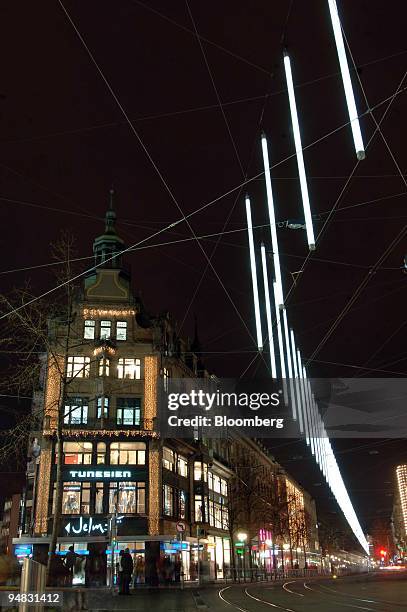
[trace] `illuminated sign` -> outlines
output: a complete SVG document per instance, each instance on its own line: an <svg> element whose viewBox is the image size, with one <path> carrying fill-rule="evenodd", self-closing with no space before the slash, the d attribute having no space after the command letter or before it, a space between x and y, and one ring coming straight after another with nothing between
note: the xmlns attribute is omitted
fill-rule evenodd
<svg viewBox="0 0 407 612"><path fill-rule="evenodd" d="M69 466L69 469L66 465L63 469L63 481L78 481L101 480L123 480L130 481L139 480L142 475L139 470L131 468L120 469L119 465L117 470L111 466L102 469L100 465L94 466L90 465L85 467L82 465Z"/></svg>
<svg viewBox="0 0 407 612"><path fill-rule="evenodd" d="M96 519L92 517L86 517L80 516L77 518L71 518L64 527L64 532L69 535L105 535L109 530L109 522L107 518ZM116 519L118 523L124 518L121 516Z"/></svg>

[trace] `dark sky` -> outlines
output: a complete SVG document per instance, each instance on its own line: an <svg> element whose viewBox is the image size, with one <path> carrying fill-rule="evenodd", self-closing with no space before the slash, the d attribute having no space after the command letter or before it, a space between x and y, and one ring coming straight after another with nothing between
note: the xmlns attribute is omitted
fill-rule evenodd
<svg viewBox="0 0 407 612"><path fill-rule="evenodd" d="M192 0L188 4L201 39L208 70L185 2L95 1L66 0L64 5L185 215L216 199L216 203L189 219L197 236L221 232L228 216L227 231L245 227L243 195L250 192L255 225L266 223L265 192L262 177L227 196L222 195L262 171L259 137L262 128L270 139L277 220L302 217L299 181L294 151L282 62L282 39L291 55L303 140L305 160L313 213L322 217L315 225L317 235L354 167L356 160L349 126L323 138L348 120L326 0L204 3ZM119 232L129 246L182 217L67 18L59 2L46 0L42 2L3 2L0 7L2 65L0 87L0 201L3 217L1 272L50 262L50 244L64 227L77 235L78 257L90 256L92 239L99 233L111 183L115 185ZM288 302L288 315L305 357L310 356L368 271L406 223L406 186L381 136L376 134L339 204L339 208L329 223ZM221 237L212 263L224 286L209 268L192 305L191 300L207 264L196 241L140 250L129 255L134 286L153 313L169 309L181 325L185 334L193 334L193 313L197 313L207 366L221 376L240 376L254 356L255 346L231 301L254 336L247 241L244 230ZM405 306L407 279L401 269L407 247L404 239L390 253L350 311L309 367L314 376L353 376L357 369L328 363L373 367L372 377L406 373ZM404 3L387 4L379 0L340 0L339 5L345 31L371 108L395 93L407 67ZM403 137L406 93L401 93L393 102L382 125L383 135L402 173L407 162ZM279 239L286 292L307 254L305 232L280 229ZM5 290L30 278L36 292L47 290L56 282L48 268L0 275ZM146 246L192 236L185 223L146 242ZM381 480L387 480L395 455L390 444L381 451L394 458L378 467ZM355 501L367 517L372 500L355 490ZM360 120L366 144L375 130L370 116ZM355 72L352 76L360 113L367 109ZM217 237L200 241L208 255L217 244ZM258 229L255 240L270 240L268 231ZM383 104L374 113L378 121L387 107ZM351 476L350 466L344 458L342 467Z"/></svg>

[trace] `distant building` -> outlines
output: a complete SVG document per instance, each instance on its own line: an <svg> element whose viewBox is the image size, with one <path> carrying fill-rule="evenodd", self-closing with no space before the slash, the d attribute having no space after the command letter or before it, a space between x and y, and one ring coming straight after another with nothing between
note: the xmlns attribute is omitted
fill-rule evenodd
<svg viewBox="0 0 407 612"><path fill-rule="evenodd" d="M3 516L0 528L0 549L10 556L13 554L13 547L12 542L14 538L18 537L19 533L19 526L21 503L21 493L16 493L4 501Z"/></svg>
<svg viewBox="0 0 407 612"><path fill-rule="evenodd" d="M397 488L393 510L393 526L395 539L399 558L407 559L407 464L402 464L397 467L396 472L396 488Z"/></svg>
<svg viewBox="0 0 407 612"><path fill-rule="evenodd" d="M224 578L235 564L233 547L237 529L248 531L246 555L270 566L271 550L277 551L277 563L293 564L291 532L264 536L275 531L271 520L239 510L239 516L232 526L231 515L238 502L231 495L238 487L241 466L262 466L262 476L255 481L255 494L251 500L267 498L267 487L278 481L278 492L284 501L288 490L295 490L297 509L283 501L288 523L301 539L296 547L295 556L302 563L318 564L318 542L315 507L309 495L254 441L230 436L223 440L206 440L191 434L191 439L162 439L156 428L158 385L168 386L172 378L209 378L201 361L197 331L193 342L185 341L178 336L175 323L167 312L157 317L147 313L141 300L131 293L129 272L122 260L123 242L115 230L115 214L112 202L106 216L105 232L93 242L96 267L86 275L82 291L75 298L70 316L54 317L49 324L50 350L43 360L46 369L42 394L35 403L44 407L42 431L33 434L31 439L22 525L24 534L13 543L30 548L35 559L47 561L56 504L57 422L62 418L62 514L58 536L58 552L63 555L72 544L83 558L98 559L98 576L94 579L83 566L77 568L75 583L112 584L112 545L117 558L120 549L129 547L140 567L140 580L153 585L181 561L185 580L195 580L199 569L210 578ZM179 570L174 570L171 580L179 580Z"/></svg>

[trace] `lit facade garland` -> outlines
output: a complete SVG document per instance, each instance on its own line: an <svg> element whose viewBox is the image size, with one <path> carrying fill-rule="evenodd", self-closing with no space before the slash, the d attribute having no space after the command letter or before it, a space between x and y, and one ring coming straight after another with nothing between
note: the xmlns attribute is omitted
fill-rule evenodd
<svg viewBox="0 0 407 612"><path fill-rule="evenodd" d="M400 499L402 513L404 525L405 534L407 537L407 464L404 464L397 467L396 472L397 476Z"/></svg>
<svg viewBox="0 0 407 612"><path fill-rule="evenodd" d="M160 502L161 494L160 477L161 469L160 452L157 444L151 443L149 449L149 505L148 528L149 535L159 535L160 531Z"/></svg>
<svg viewBox="0 0 407 612"><path fill-rule="evenodd" d="M47 533L48 525L48 505L50 490L51 460L51 449L43 449L41 453L40 465L38 478L36 500L35 531L37 533Z"/></svg>
<svg viewBox="0 0 407 612"><path fill-rule="evenodd" d="M145 438L160 438L160 434L152 430L152 424L151 428L143 430L141 429L130 429L128 430L118 429L63 429L62 432L64 437L71 438L89 438L94 439L101 436L116 438L124 437L128 437L132 438L136 437ZM55 434L53 430L48 429L43 431L43 437L51 437Z"/></svg>
<svg viewBox="0 0 407 612"><path fill-rule="evenodd" d="M144 385L144 417L146 421L146 428L150 428L153 429L154 425L154 420L157 415L157 384L159 368L158 367L158 356L154 355L145 356L144 367L144 372L145 376Z"/></svg>
<svg viewBox="0 0 407 612"><path fill-rule="evenodd" d="M61 375L64 371L64 357L61 355L54 356L50 355L48 358L48 362L46 386L45 398L44 415L49 423L49 428L56 428L57 424L61 386Z"/></svg>
<svg viewBox="0 0 407 612"><path fill-rule="evenodd" d="M91 309L87 308L83 308L83 317L86 319L91 319L99 317L107 316L114 317L126 317L131 316L136 314L136 310L132 309L99 309L95 308Z"/></svg>
<svg viewBox="0 0 407 612"><path fill-rule="evenodd" d="M107 355L114 356L116 352L116 351L117 350L112 347L107 345L103 345L96 347L93 352L93 355L96 356L104 354L109 354Z"/></svg>

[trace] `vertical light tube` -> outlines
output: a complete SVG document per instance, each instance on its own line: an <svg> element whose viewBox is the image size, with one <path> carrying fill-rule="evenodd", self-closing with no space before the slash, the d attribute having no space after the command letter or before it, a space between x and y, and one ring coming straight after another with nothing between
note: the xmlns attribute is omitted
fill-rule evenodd
<svg viewBox="0 0 407 612"><path fill-rule="evenodd" d="M249 243L250 259L253 293L256 327L257 339L257 346L259 351L262 351L263 347L259 300L258 286L255 254L254 247L253 232L251 212L250 199L247 194L245 200L246 206L246 210L248 234Z"/></svg>
<svg viewBox="0 0 407 612"><path fill-rule="evenodd" d="M266 310L266 314L268 334L270 355L270 359L271 369L272 378L277 379L277 371L275 354L273 333L272 324L272 319L270 297L266 253L264 244L262 242L261 247L261 256L263 277L265 297Z"/></svg>
<svg viewBox="0 0 407 612"><path fill-rule="evenodd" d="M309 427L311 447L311 451L315 456L315 449L313 429L312 423L312 419L310 401L310 397L309 386L305 366L303 366L303 374L304 382L305 398L308 417L308 421Z"/></svg>
<svg viewBox="0 0 407 612"><path fill-rule="evenodd" d="M277 308L282 308L284 304L284 299L282 283L280 262L279 255L279 251L275 216L274 201L271 183L270 168L267 140L265 134L262 134L261 140L263 159L264 171L266 186L268 209L273 256L276 300Z"/></svg>
<svg viewBox="0 0 407 612"><path fill-rule="evenodd" d="M273 283L274 291L275 304L276 324L277 334L279 351L280 363L281 375L283 387L284 397L284 401L285 405L288 405L288 400L287 385L286 376L285 359L283 343L283 338L281 328L281 319L280 312L277 295L278 290L275 282Z"/></svg>
<svg viewBox="0 0 407 612"><path fill-rule="evenodd" d="M303 410L304 420L304 425L306 440L307 445L310 446L309 424L308 420L306 404L305 385L302 362L300 352L297 348L297 353L298 369L300 381L301 399L302 406Z"/></svg>
<svg viewBox="0 0 407 612"><path fill-rule="evenodd" d="M365 151L355 100L345 48L342 31L336 0L328 0L329 7L332 24L343 83L349 116L357 159L361 160L365 159Z"/></svg>
<svg viewBox="0 0 407 612"><path fill-rule="evenodd" d="M299 421L300 433L304 433L304 426L302 408L301 403L300 384L297 363L296 354L297 356L294 334L293 330L289 330L291 331L291 344L293 359L294 371L296 392Z"/></svg>
<svg viewBox="0 0 407 612"><path fill-rule="evenodd" d="M284 55L284 62L291 116L296 152L297 162L299 174L304 214L308 244L310 250L315 250L315 240L311 212L307 182L304 163L303 154L300 131L296 104L290 59L286 52Z"/></svg>
<svg viewBox="0 0 407 612"><path fill-rule="evenodd" d="M297 420L296 400L294 390L292 359L290 344L289 331L287 317L287 313L284 307L282 311L283 315L284 328L285 338L285 342L287 357L288 375L290 387L290 392L292 407L292 415L294 420Z"/></svg>

